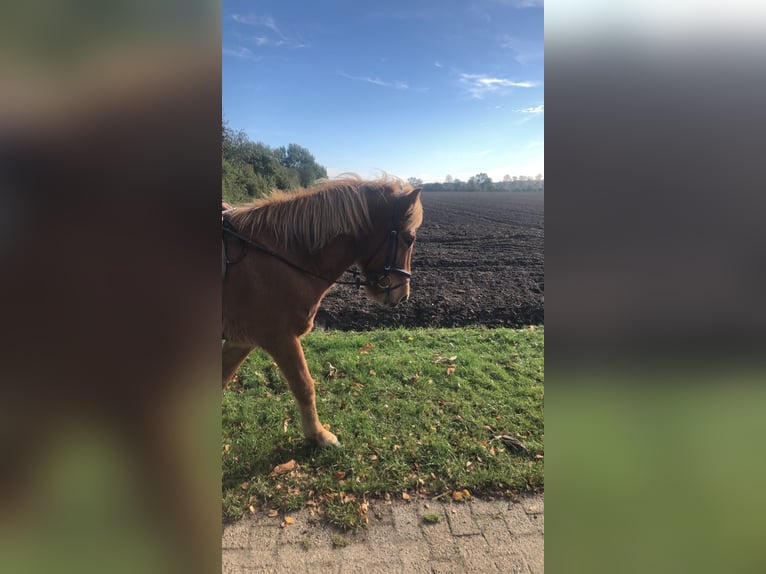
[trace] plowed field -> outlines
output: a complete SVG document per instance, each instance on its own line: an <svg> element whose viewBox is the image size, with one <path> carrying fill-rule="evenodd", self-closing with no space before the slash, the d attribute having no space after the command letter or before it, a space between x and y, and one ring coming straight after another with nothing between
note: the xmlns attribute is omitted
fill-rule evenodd
<svg viewBox="0 0 766 574"><path fill-rule="evenodd" d="M489 326L518 326L544 323L544 193L481 192L423 192L424 222L418 233L412 265L413 278L410 300L393 309L382 307L366 298L363 289L339 285L326 297L316 318L317 327L346 330L362 330L380 327L449 327L479 324Z"/></svg>

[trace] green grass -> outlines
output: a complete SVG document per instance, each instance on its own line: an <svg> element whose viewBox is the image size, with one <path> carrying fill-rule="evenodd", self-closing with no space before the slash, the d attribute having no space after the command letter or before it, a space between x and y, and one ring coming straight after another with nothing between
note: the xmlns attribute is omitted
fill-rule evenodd
<svg viewBox="0 0 766 574"><path fill-rule="evenodd" d="M469 490L472 496L506 495L543 488L544 414L544 328L518 330L473 328L456 329L384 330L363 333L315 332L304 338L304 350L315 380L319 417L337 435L343 446L338 449L317 449L303 441L297 407L281 374L266 353L256 351L249 357L223 397L222 479L223 517L229 522L243 515L249 506L288 512L307 505L320 510L328 522L347 529L366 524L366 500L390 494L399 498L404 491L413 499ZM491 436L504 433L517 436L530 452L513 454ZM275 466L293 459L298 468L280 476L269 476Z"/></svg>

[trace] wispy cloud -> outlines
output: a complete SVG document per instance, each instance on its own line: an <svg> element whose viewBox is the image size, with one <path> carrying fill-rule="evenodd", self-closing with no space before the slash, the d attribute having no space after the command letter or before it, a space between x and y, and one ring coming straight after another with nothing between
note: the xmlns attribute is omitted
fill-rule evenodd
<svg viewBox="0 0 766 574"><path fill-rule="evenodd" d="M544 7L544 0L492 0L495 2L504 5L512 6L516 8L529 8Z"/></svg>
<svg viewBox="0 0 766 574"><path fill-rule="evenodd" d="M222 53L223 55L232 57L237 58L250 60L257 61L261 60L261 57L254 54L249 48L240 46L236 48L223 48Z"/></svg>
<svg viewBox="0 0 766 574"><path fill-rule="evenodd" d="M536 106L520 109L516 109L512 111L530 114L537 114L544 113L544 103Z"/></svg>
<svg viewBox="0 0 766 574"><path fill-rule="evenodd" d="M355 76L342 72L338 72L339 75L348 79L366 82L374 85L401 90L407 90L411 88L405 81L387 81L376 77L362 76Z"/></svg>
<svg viewBox="0 0 766 574"><path fill-rule="evenodd" d="M531 81L516 81L500 77L494 77L483 74L474 74L460 73L458 80L460 84L471 97L475 99L482 99L489 95L505 93L509 88L531 88L539 85L535 82Z"/></svg>
<svg viewBox="0 0 766 574"><path fill-rule="evenodd" d="M253 14L231 14L230 17L236 23L260 29L259 34L251 38L255 45L260 46L284 46L292 48L305 48L311 45L297 36L292 36L284 33L272 16L260 16Z"/></svg>
<svg viewBox="0 0 766 574"><path fill-rule="evenodd" d="M438 61L435 61L434 64L435 67L438 68L444 68L445 66Z"/></svg>
<svg viewBox="0 0 766 574"><path fill-rule="evenodd" d="M500 42L500 47L510 50L514 53L514 60L520 64L525 65L529 62L542 59L544 55L543 45L506 34L502 38Z"/></svg>

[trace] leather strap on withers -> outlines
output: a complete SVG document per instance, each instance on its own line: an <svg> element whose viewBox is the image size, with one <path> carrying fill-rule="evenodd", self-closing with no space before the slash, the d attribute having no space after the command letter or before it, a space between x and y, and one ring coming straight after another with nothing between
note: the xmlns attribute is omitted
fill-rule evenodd
<svg viewBox="0 0 766 574"><path fill-rule="evenodd" d="M222 216L222 237L221 241L222 245L222 279L225 279L227 272L229 266L237 263L244 259L247 254L247 243L242 243L242 251L239 257L234 260L229 259L227 250L225 237L227 233L234 234L235 236L239 236L235 228L229 219L225 212Z"/></svg>

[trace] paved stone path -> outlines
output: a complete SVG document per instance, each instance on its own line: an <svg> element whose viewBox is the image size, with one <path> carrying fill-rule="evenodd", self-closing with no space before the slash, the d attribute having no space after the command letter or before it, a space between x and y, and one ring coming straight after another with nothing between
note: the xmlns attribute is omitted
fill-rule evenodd
<svg viewBox="0 0 766 574"><path fill-rule="evenodd" d="M471 500L459 503L418 501L370 502L368 527L351 533L344 533L320 522L305 509L288 515L295 521L282 528L283 515L272 519L260 513L224 528L222 543L223 574L287 573L370 574L384 573L413 574L483 573L494 572L535 574L544 572L544 494L521 498L520 502ZM436 513L439 522L425 523L423 516Z"/></svg>

